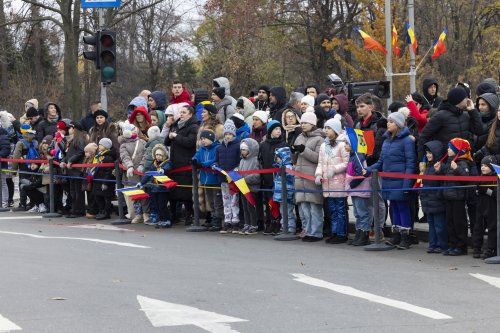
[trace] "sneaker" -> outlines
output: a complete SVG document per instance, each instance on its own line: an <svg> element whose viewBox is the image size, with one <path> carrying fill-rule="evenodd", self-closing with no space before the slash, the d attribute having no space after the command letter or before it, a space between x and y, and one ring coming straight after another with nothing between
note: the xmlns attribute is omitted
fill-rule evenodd
<svg viewBox="0 0 500 333"><path fill-rule="evenodd" d="M224 223L224 225L220 231L221 234L225 234L232 233L232 228L231 224L227 223Z"/></svg>
<svg viewBox="0 0 500 333"><path fill-rule="evenodd" d="M239 234L241 229L236 225L233 225L232 229L232 233L235 234Z"/></svg>
<svg viewBox="0 0 500 333"><path fill-rule="evenodd" d="M137 215L132 219L131 223L134 224L138 224L143 222L143 218L142 215Z"/></svg>
<svg viewBox="0 0 500 333"><path fill-rule="evenodd" d="M156 226L160 223L158 221L150 219L146 220L148 221L144 221L144 224L150 226Z"/></svg>
<svg viewBox="0 0 500 333"><path fill-rule="evenodd" d="M46 206L42 203L38 206L39 210L39 213L46 213L48 211Z"/></svg>
<svg viewBox="0 0 500 333"><path fill-rule="evenodd" d="M162 228L170 228L172 224L171 221L167 220L168 221L161 221L157 223L156 224L155 228L158 229L161 227Z"/></svg>
<svg viewBox="0 0 500 333"><path fill-rule="evenodd" d="M219 226L212 225L211 227L207 229L208 231L213 232L219 232L223 229Z"/></svg>
<svg viewBox="0 0 500 333"><path fill-rule="evenodd" d="M481 259L481 255L482 253L480 248L474 248L473 251L473 258L479 259L480 257Z"/></svg>
<svg viewBox="0 0 500 333"><path fill-rule="evenodd" d="M244 225L243 230L242 228L239 232L240 235L245 235L246 233L250 228L250 226L248 225Z"/></svg>
<svg viewBox="0 0 500 333"><path fill-rule="evenodd" d="M253 235L258 234L257 229L259 228L255 227L249 227L247 231L246 230L245 235Z"/></svg>
<svg viewBox="0 0 500 333"><path fill-rule="evenodd" d="M30 213L39 213L39 207L36 205L34 206L26 212Z"/></svg>
<svg viewBox="0 0 500 333"><path fill-rule="evenodd" d="M95 215L90 213L86 213L85 217L88 219L92 219L95 218Z"/></svg>
<svg viewBox="0 0 500 333"><path fill-rule="evenodd" d="M8 201L8 206L9 208L14 207L14 200L10 199Z"/></svg>
<svg viewBox="0 0 500 333"><path fill-rule="evenodd" d="M299 238L303 239L305 238L307 233L306 234L306 230L303 229L300 233L299 236Z"/></svg>

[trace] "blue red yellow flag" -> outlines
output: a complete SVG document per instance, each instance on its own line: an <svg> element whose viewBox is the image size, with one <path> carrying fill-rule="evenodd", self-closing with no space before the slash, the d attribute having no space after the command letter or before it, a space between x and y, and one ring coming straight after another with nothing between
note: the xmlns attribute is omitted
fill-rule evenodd
<svg viewBox="0 0 500 333"><path fill-rule="evenodd" d="M444 43L448 30L446 26L443 31L433 45L433 52L432 57L433 61L435 59L446 52L446 46Z"/></svg>
<svg viewBox="0 0 500 333"><path fill-rule="evenodd" d="M230 171L226 172L226 171L218 167L214 166L213 168L218 171L225 175L230 185L233 183L238 189L253 206L255 206L255 202L253 197L247 184L243 177L237 172L235 171Z"/></svg>
<svg viewBox="0 0 500 333"><path fill-rule="evenodd" d="M412 45L411 46L413 51L415 54L418 47L418 43L412 28L409 23L406 23L407 35L407 43Z"/></svg>
<svg viewBox="0 0 500 333"><path fill-rule="evenodd" d="M385 54L387 54L387 50L377 41L365 32L359 29L359 27L354 27L354 30L363 38L364 44L366 49L371 50L376 50L380 51Z"/></svg>
<svg viewBox="0 0 500 333"><path fill-rule="evenodd" d="M132 200L134 201L149 198L149 195L143 190L136 187L127 187L129 188L124 188L117 190L117 192L121 192Z"/></svg>
<svg viewBox="0 0 500 333"><path fill-rule="evenodd" d="M400 56L401 52L400 48L397 45L398 41L398 37L396 28L394 24L393 23L392 32L392 45L395 56L398 57Z"/></svg>
<svg viewBox="0 0 500 333"><path fill-rule="evenodd" d="M366 154L368 153L368 149L363 132L361 129L346 128L346 132L348 136L352 149L357 153L361 153Z"/></svg>
<svg viewBox="0 0 500 333"><path fill-rule="evenodd" d="M157 182L163 184L165 187L170 188L174 187L178 185L175 181L171 179L167 176L163 175L159 176L154 176L154 178L156 181Z"/></svg>

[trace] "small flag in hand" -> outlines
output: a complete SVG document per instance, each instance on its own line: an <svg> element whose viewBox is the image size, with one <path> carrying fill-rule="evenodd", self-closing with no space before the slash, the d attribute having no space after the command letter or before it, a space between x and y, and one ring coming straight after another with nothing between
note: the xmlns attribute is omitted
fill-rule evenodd
<svg viewBox="0 0 500 333"><path fill-rule="evenodd" d="M171 179L167 176L161 175L163 176L154 176L154 179L159 183L163 184L165 187L170 188L174 187L178 185L175 181Z"/></svg>
<svg viewBox="0 0 500 333"><path fill-rule="evenodd" d="M130 188L125 188L118 190L117 191L117 192L121 192L132 200L134 201L149 198L149 196L144 190L136 188L137 187L128 187Z"/></svg>

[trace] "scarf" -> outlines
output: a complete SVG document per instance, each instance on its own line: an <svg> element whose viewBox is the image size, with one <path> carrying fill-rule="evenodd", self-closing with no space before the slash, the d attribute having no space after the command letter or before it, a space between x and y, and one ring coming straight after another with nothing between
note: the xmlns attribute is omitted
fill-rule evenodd
<svg viewBox="0 0 500 333"><path fill-rule="evenodd" d="M179 120L177 125L179 130L180 129L181 129L186 125L187 121L188 120Z"/></svg>
<svg viewBox="0 0 500 333"><path fill-rule="evenodd" d="M103 162L105 155L110 151L108 150L103 150L105 151L100 151L95 155L93 159L92 164L100 164ZM87 180L92 181L93 178L98 169L97 165L92 167L90 167L87 172Z"/></svg>
<svg viewBox="0 0 500 333"><path fill-rule="evenodd" d="M336 141L334 140L330 140L327 136L324 140L325 144L325 151L327 155L327 156L331 154L333 147L336 143Z"/></svg>
<svg viewBox="0 0 500 333"><path fill-rule="evenodd" d="M52 123L57 122L59 119L59 115L56 114L55 116L50 116L50 115L46 118Z"/></svg>

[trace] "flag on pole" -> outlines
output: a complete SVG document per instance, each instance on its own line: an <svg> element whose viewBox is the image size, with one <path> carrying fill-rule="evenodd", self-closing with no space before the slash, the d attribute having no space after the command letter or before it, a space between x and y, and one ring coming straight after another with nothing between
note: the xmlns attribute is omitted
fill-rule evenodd
<svg viewBox="0 0 500 333"><path fill-rule="evenodd" d="M411 27L409 23L406 23L407 35L407 43L412 45L411 46L413 51L415 54L418 47L418 43L412 28Z"/></svg>
<svg viewBox="0 0 500 333"><path fill-rule="evenodd" d="M244 179L238 172L234 171L230 171L226 172L226 171L218 167L214 166L213 168L218 171L225 175L227 179L230 186L230 188L232 184L236 186L238 190L242 193L249 202L251 204L255 207L255 202L253 197Z"/></svg>
<svg viewBox="0 0 500 333"><path fill-rule="evenodd" d="M117 192L121 192L132 200L134 201L149 198L149 195L143 190L136 187L127 187L129 188L124 188L117 190Z"/></svg>
<svg viewBox="0 0 500 333"><path fill-rule="evenodd" d="M444 43L448 30L446 26L443 31L433 45L433 52L432 57L433 61L435 59L446 52L446 46Z"/></svg>
<svg viewBox="0 0 500 333"><path fill-rule="evenodd" d="M398 57L400 56L401 52L400 48L397 46L398 38L397 31L395 26L393 23L392 34L392 45L395 56Z"/></svg>
<svg viewBox="0 0 500 333"><path fill-rule="evenodd" d="M364 154L369 155L373 154L374 144L375 146L375 141L373 131L363 131L359 129L346 128L346 132L348 136L353 151Z"/></svg>
<svg viewBox="0 0 500 333"><path fill-rule="evenodd" d="M354 30L363 38L364 44L366 49L371 50L376 50L380 51L385 54L387 54L387 50L381 44L366 33L363 31L358 28L360 27L354 27Z"/></svg>
<svg viewBox="0 0 500 333"><path fill-rule="evenodd" d="M167 176L163 175L159 176L154 176L154 179L159 183L163 184L165 187L170 188L174 187L178 185L175 181L171 179Z"/></svg>

